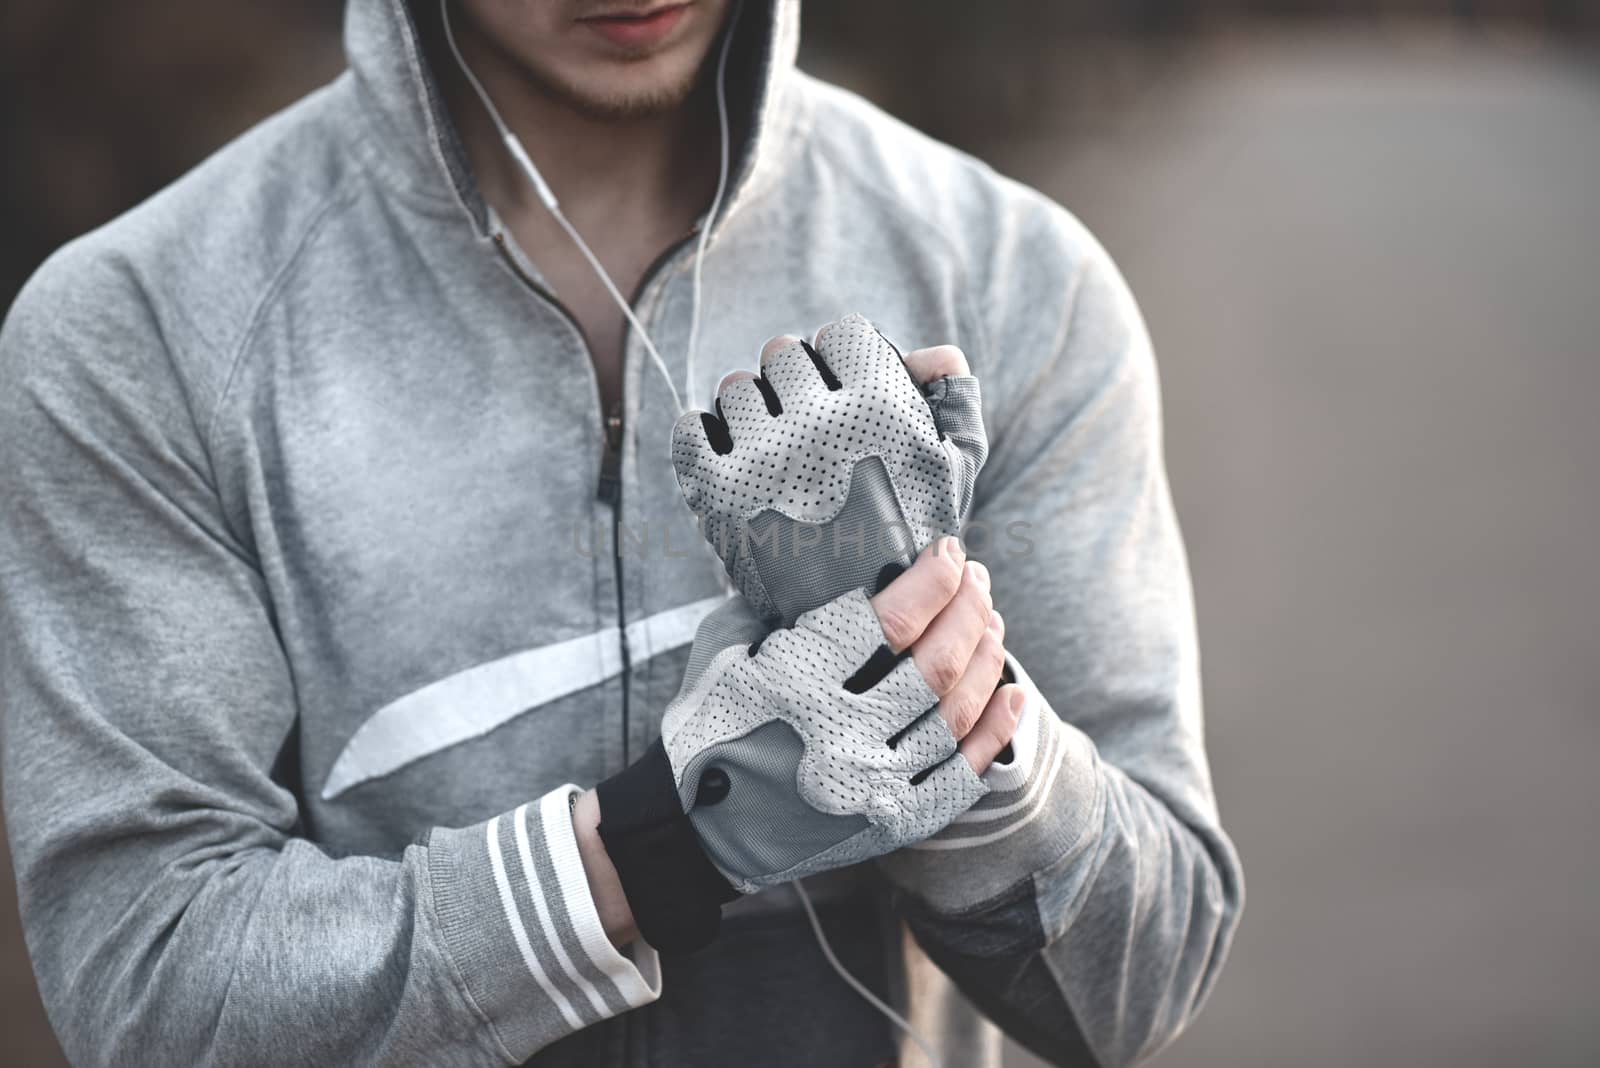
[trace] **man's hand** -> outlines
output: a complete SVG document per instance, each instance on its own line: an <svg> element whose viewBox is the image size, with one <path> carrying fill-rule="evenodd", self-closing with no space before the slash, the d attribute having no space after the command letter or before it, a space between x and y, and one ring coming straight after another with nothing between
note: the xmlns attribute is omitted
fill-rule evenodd
<svg viewBox="0 0 1600 1068"><path fill-rule="evenodd" d="M957 538L946 538L923 551L913 565L871 600L891 649L898 653L907 649L928 685L940 697L939 712L959 742L959 750L980 775L1013 737L1023 703L1023 691L1015 685L999 686L1004 664L1004 620L992 607L988 570L980 561L967 560Z"/></svg>
<svg viewBox="0 0 1600 1068"><path fill-rule="evenodd" d="M724 376L710 412L686 412L673 427L673 464L683 495L736 587L765 621L788 627L801 615L853 589L871 588L886 565L909 566L918 550L944 535L958 533L970 510L977 476L987 453L979 386L958 350L948 346L919 351L910 362L866 319L854 314L822 328L814 346L788 335L764 346L759 376L746 372Z"/></svg>
<svg viewBox="0 0 1600 1068"><path fill-rule="evenodd" d="M945 536L929 547L873 598L859 588L801 616L794 627L769 630L743 598L730 599L702 622L682 689L662 720L662 739L634 764L599 786L600 827L588 826L590 805L582 805L577 827L596 900L611 903L608 930L626 937L631 921L663 952L692 950L714 937L719 904L731 890L744 893L885 855L938 833L989 791L981 777L1018 726L1016 687L1001 687L1003 624L993 611L986 568L967 560L957 538ZM592 848L595 831L604 845L604 859Z"/></svg>
<svg viewBox="0 0 1600 1068"><path fill-rule="evenodd" d="M886 643L895 654L908 652L917 672L938 701L938 713L958 741L957 750L976 774L982 774L1013 736L1023 702L1023 691L1016 685L999 686L1003 664L1004 619L992 607L987 569L980 562L967 560L957 538L945 538L924 550L913 565L869 601ZM593 790L579 800L573 820L592 895L607 933L619 947L636 936L635 920L617 873L598 834L600 811ZM752 615L748 622L757 628L749 632L734 624L724 631L741 642L762 630ZM770 831L782 835L784 827L772 825ZM686 680L685 690L692 688L694 680Z"/></svg>

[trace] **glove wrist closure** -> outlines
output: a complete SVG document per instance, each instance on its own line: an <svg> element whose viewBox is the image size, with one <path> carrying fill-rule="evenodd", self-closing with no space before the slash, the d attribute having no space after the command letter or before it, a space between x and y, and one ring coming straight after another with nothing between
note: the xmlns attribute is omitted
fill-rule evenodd
<svg viewBox="0 0 1600 1068"><path fill-rule="evenodd" d="M739 896L709 860L682 806L671 765L662 741L658 738L637 761L595 787L602 816L597 830L618 875L641 936L661 954L692 953L713 941L720 927L721 905Z"/></svg>

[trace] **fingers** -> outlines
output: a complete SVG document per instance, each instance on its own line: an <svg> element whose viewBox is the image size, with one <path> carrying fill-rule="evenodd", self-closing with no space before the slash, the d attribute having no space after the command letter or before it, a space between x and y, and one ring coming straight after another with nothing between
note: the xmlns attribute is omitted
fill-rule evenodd
<svg viewBox="0 0 1600 1068"><path fill-rule="evenodd" d="M962 350L953 345L940 345L912 351L905 356L905 365L919 384L926 385L949 375L970 375L970 367Z"/></svg>
<svg viewBox="0 0 1600 1068"><path fill-rule="evenodd" d="M725 456L733 450L733 437L730 431L730 421L739 422L751 416L752 403L747 393L754 392L755 410L765 412L764 398L753 382L755 376L749 371L733 371L724 375L714 391L708 411L691 410L683 413L674 424L672 446L673 463L691 509L699 509L698 500L691 497L690 484L685 481L700 469L702 455L706 450Z"/></svg>
<svg viewBox="0 0 1600 1068"><path fill-rule="evenodd" d="M987 793L987 787L972 769L969 763L958 754L952 754L949 758L934 766L916 780L914 787L925 801L928 822L934 826L943 827L970 808L974 802Z"/></svg>
<svg viewBox="0 0 1600 1068"><path fill-rule="evenodd" d="M811 346L793 335L778 335L762 347L760 364L763 376L781 393L785 384L809 385L817 374L834 389L839 379L847 380L882 371L890 359L901 361L916 383L924 386L945 377L971 375L970 367L962 350L954 345L939 345L912 351L904 356L869 321L856 314L820 327Z"/></svg>
<svg viewBox="0 0 1600 1068"><path fill-rule="evenodd" d="M901 373L904 366L899 350L866 319L858 314L852 314L819 329L816 336L815 348L836 377L845 384L884 381L884 375Z"/></svg>
<svg viewBox="0 0 1600 1068"><path fill-rule="evenodd" d="M699 510L704 504L702 495L707 478L714 478L714 474L707 462L709 453L725 454L733 448L724 423L713 414L699 411L689 411L680 416L674 424L672 442L672 461L680 487L691 510Z"/></svg>
<svg viewBox="0 0 1600 1068"><path fill-rule="evenodd" d="M955 690L965 674L975 651L986 631L992 606L987 569L978 561L967 561L958 590L911 647L912 658L932 692L941 699Z"/></svg>
<svg viewBox="0 0 1600 1068"><path fill-rule="evenodd" d="M795 397L815 387L819 381L831 388L837 388L838 383L819 355L801 339L792 335L782 335L772 339L763 347L760 363L762 374L776 391L779 397Z"/></svg>
<svg viewBox="0 0 1600 1068"><path fill-rule="evenodd" d="M899 352L871 323L858 315L851 315L837 322L824 325L817 332L810 346L796 335L782 334L769 339L760 350L760 366L763 377L780 389L784 383L810 384L818 374L826 380L835 375L849 377L892 356L901 360ZM902 362L917 384L926 385L944 377L971 375L970 367L963 351L958 346L945 344L915 350L905 355Z"/></svg>
<svg viewBox="0 0 1600 1068"><path fill-rule="evenodd" d="M939 713L957 739L963 738L973 730L1000 680L1005 660L1003 644L1003 622L999 612L991 612L988 627L981 637L959 681L939 700Z"/></svg>
<svg viewBox="0 0 1600 1068"><path fill-rule="evenodd" d="M776 358L778 353L787 348L799 346L801 340L797 335L782 334L769 339L763 346L760 353L760 365L764 371L770 359Z"/></svg>
<svg viewBox="0 0 1600 1068"><path fill-rule="evenodd" d="M716 401L716 409L728 426L731 434L736 440L739 436L739 427L755 421L763 422L770 417L771 413L764 384L751 371L739 370L724 375L718 386Z"/></svg>
<svg viewBox="0 0 1600 1068"><path fill-rule="evenodd" d="M1025 693L1020 685L1008 684L994 691L973 729L960 740L958 750L978 775L983 774L1014 736L1025 702Z"/></svg>
<svg viewBox="0 0 1600 1068"><path fill-rule="evenodd" d="M925 548L907 570L870 600L887 643L896 654L913 645L956 594L961 585L966 557L956 537L945 537Z"/></svg>
<svg viewBox="0 0 1600 1068"><path fill-rule="evenodd" d="M756 372L739 369L725 373L715 387L708 407L715 412L719 403L726 414L739 404L748 405L755 399L763 402L754 406L756 411L774 414L769 398L775 402L776 397L769 388L753 394L749 391L757 389ZM761 377L771 379L768 369L784 350L792 347L804 354L801 341L797 336L785 334L770 338L762 347L760 357Z"/></svg>

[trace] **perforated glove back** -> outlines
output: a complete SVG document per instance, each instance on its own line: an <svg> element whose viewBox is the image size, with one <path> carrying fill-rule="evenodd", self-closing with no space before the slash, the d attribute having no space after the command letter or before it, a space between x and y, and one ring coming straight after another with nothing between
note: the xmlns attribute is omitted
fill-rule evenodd
<svg viewBox="0 0 1600 1068"><path fill-rule="evenodd" d="M975 480L987 454L978 381L972 376L947 376L923 388L912 378L895 347L859 314L824 327L816 349L801 340L788 344L765 361L761 377L731 379L720 390L716 413L688 412L674 425L673 460L680 488L735 585L765 621L783 627L847 589L871 588L886 564L909 565L918 551L942 535L958 533L970 510Z"/></svg>
<svg viewBox="0 0 1600 1068"><path fill-rule="evenodd" d="M868 859L931 836L987 792L937 709L938 701L912 659L892 656L870 601L859 589L801 616L793 628L771 632L752 655L745 645L724 649L669 708L663 722L663 739L684 806L711 860L742 893ZM750 611L736 599L730 612Z"/></svg>
<svg viewBox="0 0 1600 1068"><path fill-rule="evenodd" d="M602 836L644 937L663 952L695 948L714 935L721 890L744 893L879 856L937 833L988 791L962 754L914 660L893 655L865 591L856 590L801 616L793 628L769 633L743 598L733 598L701 623L683 690L665 713L662 738L637 763L599 786Z"/></svg>

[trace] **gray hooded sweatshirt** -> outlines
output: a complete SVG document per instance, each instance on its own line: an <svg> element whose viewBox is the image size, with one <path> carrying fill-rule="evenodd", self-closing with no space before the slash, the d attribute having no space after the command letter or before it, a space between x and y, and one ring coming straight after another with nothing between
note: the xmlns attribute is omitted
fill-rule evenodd
<svg viewBox="0 0 1600 1068"><path fill-rule="evenodd" d="M5 805L27 943L52 1023L75 1064L693 1066L922 1064L922 1057L830 970L789 887L736 901L711 949L667 960L639 942L617 952L603 935L577 854L567 800L641 754L679 684L696 623L724 594L718 562L696 534L669 465L672 402L633 338L627 350L623 420L608 438L584 337L479 196L402 0L350 0L346 74L226 147L168 190L50 258L13 305L0 336L0 659ZM724 369L753 363L761 339L862 311L901 345L960 344L982 381L992 453L979 481L969 547L986 562L1030 696L1013 761L990 772L993 802L919 848L810 882L824 928L849 969L903 1010L952 1067L997 1065L1000 1028L1060 1064L1128 1065L1174 1038L1216 980L1243 900L1239 865L1219 822L1205 758L1190 584L1163 467L1156 368L1134 301L1101 247L1059 206L794 69L797 7L750 2L741 18L732 85L741 135L733 186L704 261L704 336L692 398L705 398ZM666 252L633 297L637 312L680 380L690 313L692 241Z"/></svg>

